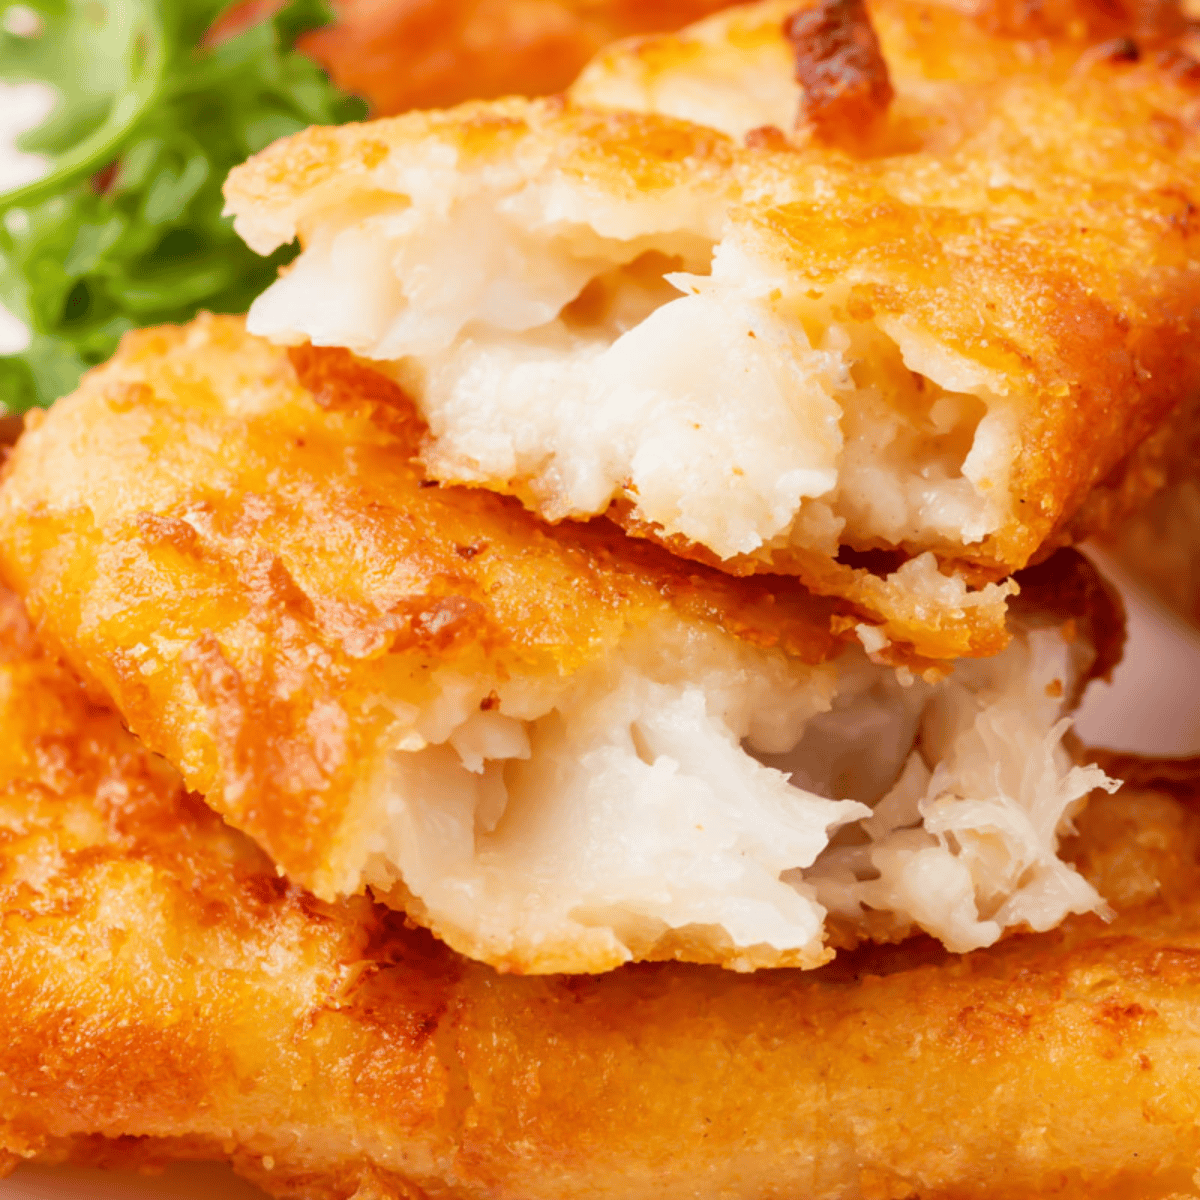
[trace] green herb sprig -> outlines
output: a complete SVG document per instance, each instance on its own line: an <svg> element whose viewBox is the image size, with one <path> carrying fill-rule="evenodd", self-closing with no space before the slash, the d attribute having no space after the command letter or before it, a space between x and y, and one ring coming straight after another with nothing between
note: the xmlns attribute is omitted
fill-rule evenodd
<svg viewBox="0 0 1200 1200"><path fill-rule="evenodd" d="M197 311L242 312L295 251L289 247L264 260L245 247L222 214L221 186L229 169L277 138L312 124L335 124L365 116L363 103L338 91L316 65L292 49L299 34L331 19L323 0L291 0L275 16L213 47L200 45L228 0L28 0L42 24L36 37L0 32L0 78L12 83L39 79L56 87L61 100L47 121L21 139L20 149L49 156L52 169L39 180L0 196L0 300L30 327L33 338L25 352L0 358L0 404L11 413L48 404L75 386L82 371L109 358L123 332L138 326L189 320Z"/></svg>

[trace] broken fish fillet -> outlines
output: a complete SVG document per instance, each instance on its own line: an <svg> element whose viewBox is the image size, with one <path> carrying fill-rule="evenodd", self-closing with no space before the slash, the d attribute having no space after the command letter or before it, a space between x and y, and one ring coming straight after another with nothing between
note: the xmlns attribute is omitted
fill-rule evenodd
<svg viewBox="0 0 1200 1200"><path fill-rule="evenodd" d="M825 962L827 911L838 943L926 929L957 950L991 943L1008 927L1051 928L1067 913L1101 909L1096 892L1055 853L1086 793L1109 782L1096 768L1076 766L1062 743L1067 713L1090 672L1107 670L1119 653L1121 617L1084 563L1071 557L1045 567L1050 585L1032 587L1005 653L940 669L888 665L883 639L788 578L736 578L677 558L602 521L548 528L514 501L479 490L430 487L410 461L422 428L403 392L341 351L283 350L245 333L238 319L203 317L189 326L131 333L115 358L28 428L9 461L0 495L0 568L26 600L41 633L227 820L254 836L288 874L326 900L370 887L464 953L516 971L602 971L630 959L674 957L740 968Z"/></svg>
<svg viewBox="0 0 1200 1200"><path fill-rule="evenodd" d="M507 978L457 956L364 897L329 906L278 877L269 859L186 792L177 775L122 728L116 714L92 706L68 670L36 650L11 595L0 595L0 1173L26 1160L152 1167L178 1158L225 1160L277 1197L484 1200L680 1199L701 1193L751 1200L773 1196L1082 1197L1188 1195L1200 1145L1195 1015L1200 1003L1200 833L1194 777L1182 803L1152 788L1093 799L1067 852L1120 913L1109 927L1090 917L959 957L924 939L852 952L817 972L768 971L746 976L679 964L644 964L597 977ZM1021 1146L997 1171L997 1147Z"/></svg>
<svg viewBox="0 0 1200 1200"><path fill-rule="evenodd" d="M1072 535L1071 520L1181 398L1195 389L1200 280L1191 210L1197 203L1197 68L1169 37L1145 55L1042 31L1035 42L989 33L971 17L938 5L885 0L870 5L889 86L864 89L865 101L889 105L865 149L837 144L838 106L807 104L818 124L789 135L801 98L783 25L791 4L738 6L687 32L623 44L601 55L565 100L496 102L336 129L314 128L279 142L232 173L225 192L239 232L261 253L300 236L301 257L251 308L249 329L279 342L339 346L380 364L411 395L428 427L419 455L430 477L510 493L548 521L607 513L632 531L733 572L796 572L813 591L847 598L891 639L930 657L990 654L1005 643L1003 578Z"/></svg>

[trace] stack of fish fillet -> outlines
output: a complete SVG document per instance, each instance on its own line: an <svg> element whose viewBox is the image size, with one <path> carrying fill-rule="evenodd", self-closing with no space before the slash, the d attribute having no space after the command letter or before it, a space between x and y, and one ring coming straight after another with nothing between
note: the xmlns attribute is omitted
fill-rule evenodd
<svg viewBox="0 0 1200 1200"><path fill-rule="evenodd" d="M1200 71L1177 9L996 2L971 13L927 0L767 0L603 51L564 96L482 102L290 137L232 173L225 193L240 234L262 254L298 236L303 252L247 314L137 332L48 413L27 419L0 489L0 1014L0 1166L31 1160L137 1165L216 1157L279 1197L1002 1197L1190 1195L1200 1158L1200 767L1091 754L1070 734L1070 712L1122 654L1121 605L1071 541L1114 523L1153 493L1199 387Z"/></svg>

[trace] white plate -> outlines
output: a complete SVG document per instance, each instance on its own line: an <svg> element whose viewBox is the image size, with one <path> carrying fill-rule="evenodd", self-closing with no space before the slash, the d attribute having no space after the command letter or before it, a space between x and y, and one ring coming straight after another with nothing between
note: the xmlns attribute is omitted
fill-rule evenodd
<svg viewBox="0 0 1200 1200"><path fill-rule="evenodd" d="M1200 673L1200 634L1164 608L1103 551L1089 546L1089 555L1122 593L1127 611L1127 640L1124 657L1111 684L1092 684L1074 724L1084 743L1148 755L1200 755L1200 704L1196 703Z"/></svg>
<svg viewBox="0 0 1200 1200"><path fill-rule="evenodd" d="M38 83L11 85L0 82L0 193L32 181L44 173L47 163L42 157L16 151L14 143L21 134L42 122L54 106L55 94L51 88ZM0 355L19 352L28 345L28 331L21 322L0 304Z"/></svg>

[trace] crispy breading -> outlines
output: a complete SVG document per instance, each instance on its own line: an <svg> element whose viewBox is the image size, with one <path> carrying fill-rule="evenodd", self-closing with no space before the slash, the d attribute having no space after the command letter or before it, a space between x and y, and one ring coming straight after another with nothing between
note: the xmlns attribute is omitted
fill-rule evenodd
<svg viewBox="0 0 1200 1200"><path fill-rule="evenodd" d="M786 577L736 577L682 560L603 521L546 526L511 498L430 484L413 460L422 427L398 386L342 351L276 347L246 334L239 319L205 317L184 328L141 331L49 413L29 421L0 485L0 568L26 599L42 634L215 809L256 839L288 875L328 901L369 887L463 952L513 971L602 971L634 958L683 958L741 969L826 962L825 917L833 912L857 934L894 937L918 925L959 950L992 943L1008 927L1052 928L1066 913L1101 908L1097 894L1056 856L1060 836L1101 773L1075 762L1061 740L1084 680L1111 667L1121 619L1078 559L1047 563L1051 601L1035 580L1003 654L950 666L900 660L877 631Z"/></svg>
<svg viewBox="0 0 1200 1200"><path fill-rule="evenodd" d="M797 125L807 123L817 136L830 143L847 149L866 148L874 131L881 122L894 94L878 41L863 0L824 0L818 4L795 12L784 22L784 37L794 48L796 81L801 85L801 110Z"/></svg>
<svg viewBox="0 0 1200 1200"><path fill-rule="evenodd" d="M993 653L1004 643L1003 592L968 590L1008 575L1080 531L1074 520L1100 485L1128 506L1152 479L1136 469L1123 489L1117 476L1172 408L1194 392L1200 285L1194 213L1200 201L1200 71L1169 8L1071 21L1059 10L983 12L998 28L1028 27L1026 40L986 32L984 21L920 0L877 0L867 6L882 51L864 95L895 94L865 154L848 154L820 137L787 137L800 99L783 25L795 6L777 1L731 9L685 32L623 43L602 53L563 100L498 102L338 129L312 129L280 142L232 173L226 193L239 230L261 252L299 235L304 251L295 267L251 308L250 329L285 342L308 339L387 362L431 426L421 457L435 477L511 493L552 521L606 511L629 530L731 572L787 571L870 612L886 636L934 657ZM1094 41L1121 26L1126 40Z"/></svg>
<svg viewBox="0 0 1200 1200"><path fill-rule="evenodd" d="M1185 6L1169 0L983 0L973 7L973 13L986 29L1005 36L1031 40L1066 37L1078 41L1101 43L1105 54L1115 59L1135 62L1143 46L1154 49L1186 32L1188 14Z"/></svg>
<svg viewBox="0 0 1200 1200"><path fill-rule="evenodd" d="M779 1196L970 1198L1162 1196L1190 1192L1200 1140L1195 1023L1200 1004L1200 827L1194 779L1181 801L1153 788L1096 799L1082 819L1073 855L1121 913L1111 925L1078 917L1053 934L1016 936L989 950L949 956L927 939L848 955L818 972L771 971L748 977L674 964L639 965L599 977L510 978L460 958L366 899L329 906L280 879L268 859L186 792L175 774L89 699L67 670L36 650L18 605L0 596L0 1166L70 1160L139 1166L178 1158L223 1160L272 1194L297 1200L610 1197Z"/></svg>

